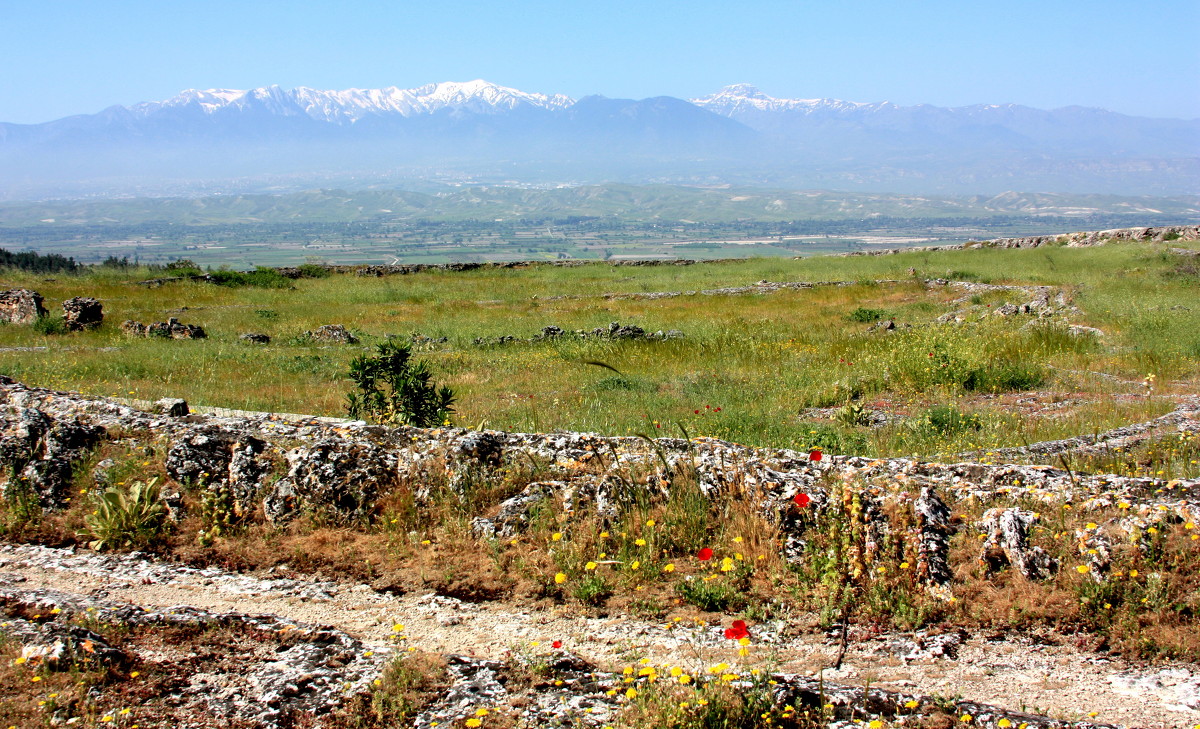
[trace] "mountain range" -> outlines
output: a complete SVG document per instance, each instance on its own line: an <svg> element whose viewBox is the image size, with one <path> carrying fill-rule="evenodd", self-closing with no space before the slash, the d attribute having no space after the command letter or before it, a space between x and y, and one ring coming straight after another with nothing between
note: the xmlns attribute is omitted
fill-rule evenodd
<svg viewBox="0 0 1200 729"><path fill-rule="evenodd" d="M1200 120L1149 119L1076 106L1050 111L1010 104L950 108L773 97L742 83L702 98L686 100L665 96L639 100L535 94L480 81L430 84L412 89L288 90L273 86L249 90L187 90L172 98L30 125L0 123L0 199L70 196L284 191L322 185L365 187L420 181L431 186L465 182L548 184L602 182L755 185L926 193L993 194L1007 190L1134 194L1185 194L1200 191Z"/></svg>

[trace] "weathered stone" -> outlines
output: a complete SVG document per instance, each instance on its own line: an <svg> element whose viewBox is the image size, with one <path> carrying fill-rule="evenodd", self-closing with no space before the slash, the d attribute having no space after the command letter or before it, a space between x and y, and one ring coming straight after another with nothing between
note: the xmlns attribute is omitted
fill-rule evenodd
<svg viewBox="0 0 1200 729"><path fill-rule="evenodd" d="M132 320L124 320L120 326L123 333L129 336L143 337L147 336L147 331L148 327L144 324L140 322Z"/></svg>
<svg viewBox="0 0 1200 729"><path fill-rule="evenodd" d="M209 485L229 484L239 509L251 510L263 477L270 471L270 464L265 455L267 444L262 439L246 433L210 426L203 426L177 439L168 451L165 466L168 475L179 482Z"/></svg>
<svg viewBox="0 0 1200 729"><path fill-rule="evenodd" d="M924 486L914 505L914 511L917 516L919 532L918 543L918 575L925 582L936 585L948 585L952 579L953 575L949 565L949 540L953 532L950 522L951 511L932 487Z"/></svg>
<svg viewBox="0 0 1200 729"><path fill-rule="evenodd" d="M369 442L326 439L307 447L296 448L285 455L289 465L288 473L276 483L264 500L265 515L273 523L284 523L301 513L309 513L334 523L345 524L365 521L370 516L381 488L395 479L396 456Z"/></svg>
<svg viewBox="0 0 1200 729"><path fill-rule="evenodd" d="M188 415L190 411L187 401L179 398L163 398L154 402L156 412L173 417L182 417Z"/></svg>
<svg viewBox="0 0 1200 729"><path fill-rule="evenodd" d="M68 330L77 331L99 328L103 320L102 304L99 300L89 297L75 297L62 302L64 324Z"/></svg>
<svg viewBox="0 0 1200 729"><path fill-rule="evenodd" d="M81 423L54 419L37 409L24 408L13 415L3 415L4 429L0 436L0 464L7 472L24 481L31 487L43 509L55 509L64 507L71 483L75 463L104 436L105 429ZM4 487L5 494L15 485L9 481Z"/></svg>
<svg viewBox="0 0 1200 729"><path fill-rule="evenodd" d="M26 289L13 289L5 291L0 291L0 322L22 325L30 325L34 323L40 318L46 316L47 312L43 305L43 298L39 293Z"/></svg>
<svg viewBox="0 0 1200 729"><path fill-rule="evenodd" d="M1034 513L1015 508L995 508L984 512L981 524L988 534L980 558L991 573L1010 565L1026 578L1032 580L1044 580L1058 571L1059 563L1040 547L1030 547L1028 543L1028 530L1038 520Z"/></svg>
<svg viewBox="0 0 1200 729"><path fill-rule="evenodd" d="M252 332L240 334L239 340L257 344L269 344L271 340L270 336L262 333Z"/></svg>
<svg viewBox="0 0 1200 729"><path fill-rule="evenodd" d="M331 325L323 325L314 330L304 332L304 336L315 341L346 344L354 344L358 342L357 338L347 330L345 326L338 324Z"/></svg>
<svg viewBox="0 0 1200 729"><path fill-rule="evenodd" d="M204 339L207 335L203 328L197 325L183 324L176 318L169 318L167 322L160 322L146 325L136 321L127 320L122 323L121 328L124 333L131 336L154 337L177 339Z"/></svg>

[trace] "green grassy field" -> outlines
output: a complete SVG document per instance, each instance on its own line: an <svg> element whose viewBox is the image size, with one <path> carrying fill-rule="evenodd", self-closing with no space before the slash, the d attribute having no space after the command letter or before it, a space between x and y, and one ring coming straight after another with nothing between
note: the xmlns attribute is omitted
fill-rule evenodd
<svg viewBox="0 0 1200 729"><path fill-rule="evenodd" d="M295 281L290 289L234 288L185 281L151 289L132 282L151 273L100 271L48 279L9 271L0 286L37 289L55 316L62 300L81 294L101 299L107 320L97 332L43 335L35 327L0 327L0 372L29 384L130 398L184 397L195 405L335 415L344 415L348 360L390 335L447 337L447 343L420 346L419 355L457 395L456 424L512 430L708 435L750 444L887 455L943 456L972 448L993 448L1099 431L1170 411L1172 393L1195 392L1200 370L1200 291L1194 267L1150 244L1111 245L1081 249L967 250L850 258L758 259L677 267L538 267L369 278L346 275ZM1031 316L987 317L988 305L1021 304L1030 297L1017 291L988 291L956 305L963 292L922 283L934 277L993 283L1052 285L1066 289L1078 310L1033 326ZM685 334L672 341L559 340L485 347L471 343L478 337L533 337L545 326L590 330L613 321ZM691 295L654 299L605 299L600 294L687 291L751 284L760 281L852 281L855 285L724 296ZM171 316L208 330L204 341L138 340L121 334L121 320L162 321ZM904 422L873 429L842 420L801 418L804 407L842 407L850 402L911 416ZM301 338L302 332L333 322L346 325L362 339L359 345L322 346ZM851 314L869 308L913 328L886 334L866 332L871 324ZM965 426L930 421L930 409L949 406L970 415ZM937 316L972 304L978 308L959 325L933 325ZM273 337L269 346L246 345L237 336L253 330ZM1097 327L1104 336L1069 336L1064 323ZM1031 417L1027 410L1064 403L1053 417ZM1178 476L1197 471L1186 459L1171 459Z"/></svg>

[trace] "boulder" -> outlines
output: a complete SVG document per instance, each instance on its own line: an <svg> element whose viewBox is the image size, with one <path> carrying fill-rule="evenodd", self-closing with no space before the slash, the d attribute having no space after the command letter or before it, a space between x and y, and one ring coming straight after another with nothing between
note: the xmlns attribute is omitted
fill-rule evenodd
<svg viewBox="0 0 1200 729"><path fill-rule="evenodd" d="M25 325L31 325L41 317L46 316L47 312L43 305L43 299L41 295L34 291L26 289L13 289L5 291L0 291L0 322Z"/></svg>
<svg viewBox="0 0 1200 729"><path fill-rule="evenodd" d="M270 336L262 333L252 332L240 334L239 340L255 344L269 344L271 340Z"/></svg>
<svg viewBox="0 0 1200 729"><path fill-rule="evenodd" d="M100 327L103 320L102 305L99 300L89 297L75 297L62 302L64 324L69 331L81 331Z"/></svg>
<svg viewBox="0 0 1200 729"><path fill-rule="evenodd" d="M187 401L179 398L163 398L154 402L154 408L155 412L173 417L182 417L188 415L190 411Z"/></svg>
<svg viewBox="0 0 1200 729"><path fill-rule="evenodd" d="M359 340L347 330L345 326L338 324L331 325L323 325L314 330L304 332L304 337L317 341L334 343L355 344Z"/></svg>

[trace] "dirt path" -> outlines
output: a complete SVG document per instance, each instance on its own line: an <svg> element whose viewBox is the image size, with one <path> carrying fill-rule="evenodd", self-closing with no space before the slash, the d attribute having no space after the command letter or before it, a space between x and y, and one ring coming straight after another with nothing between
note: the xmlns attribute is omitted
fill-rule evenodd
<svg viewBox="0 0 1200 729"><path fill-rule="evenodd" d="M427 651L498 659L560 639L567 649L604 669L618 669L642 659L700 670L722 661L748 669L772 662L774 670L814 675L833 663L837 643L821 634L789 635L784 621L753 627L755 644L748 658L739 658L717 626L637 620L626 616L586 617L563 610L522 611L500 603L471 604L438 595L388 595L360 585L267 576L255 577L157 562L134 555L108 556L39 547L0 546L0 571L22 578L22 588L51 589L153 608L187 605L221 613L273 614L293 620L335 626L370 645L391 645L399 623L409 645ZM1059 718L1145 727L1192 727L1200 722L1200 665L1145 668L1081 651L1062 636L1027 637L947 635L943 636L891 635L857 636L840 671L823 671L829 681L967 699Z"/></svg>

